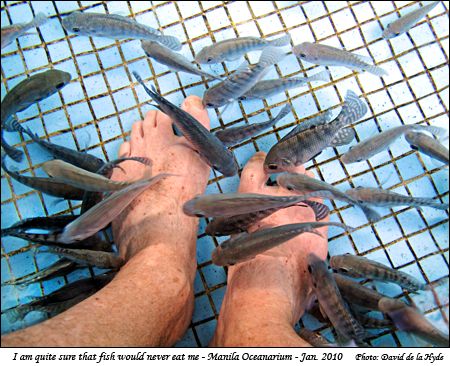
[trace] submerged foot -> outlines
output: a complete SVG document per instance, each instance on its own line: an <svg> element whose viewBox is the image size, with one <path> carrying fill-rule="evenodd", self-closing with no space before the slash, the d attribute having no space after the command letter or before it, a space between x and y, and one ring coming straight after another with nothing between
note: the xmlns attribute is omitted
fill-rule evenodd
<svg viewBox="0 0 450 366"><path fill-rule="evenodd" d="M327 253L327 227L319 229L324 238L308 233L303 234L246 262L229 267L227 283L227 291L222 306L215 335L212 342L212 346L295 346L308 345L295 334L293 327L312 300L312 292L306 260L308 254L312 252L325 260ZM247 164L242 173L239 191L275 195L292 195L293 193L280 187L265 185L268 177L264 172L263 166L265 153L257 153ZM263 227L270 227L300 222L315 221L315 215L310 207L294 207L280 210L250 228L251 232ZM295 172L305 174L304 167L298 167Z"/></svg>

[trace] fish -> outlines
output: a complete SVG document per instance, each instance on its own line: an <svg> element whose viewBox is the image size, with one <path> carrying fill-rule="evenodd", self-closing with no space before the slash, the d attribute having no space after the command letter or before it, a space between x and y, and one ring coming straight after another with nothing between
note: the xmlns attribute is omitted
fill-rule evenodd
<svg viewBox="0 0 450 366"><path fill-rule="evenodd" d="M449 347L449 335L444 333L438 329L431 323L417 310L411 307L388 298L382 298L379 302L379 307L382 312L387 314L391 318L398 329L403 331L410 332L438 347Z"/></svg>
<svg viewBox="0 0 450 366"><path fill-rule="evenodd" d="M240 37L217 42L209 46L203 48L195 57L195 61L200 64L214 64L226 61L232 61L238 59L248 52L259 50L262 50L268 47L281 47L289 45L291 38L289 34L287 34L279 38L271 40L268 40L255 37Z"/></svg>
<svg viewBox="0 0 450 366"><path fill-rule="evenodd" d="M439 142L439 140L433 138L423 133L417 132L408 132L404 135L406 140L410 145L412 149L417 150L447 165L449 164L449 149Z"/></svg>
<svg viewBox="0 0 450 366"><path fill-rule="evenodd" d="M59 242L67 244L83 240L93 235L105 227L111 222L138 196L151 186L158 182L162 179L169 176L173 176L173 174L163 173L152 177L146 177L119 191L114 192L108 197L90 209L66 226L58 239Z"/></svg>
<svg viewBox="0 0 450 366"><path fill-rule="evenodd" d="M48 21L48 17L43 13L38 13L30 22L14 24L1 28L1 47L2 49L11 43L16 39L23 36L31 33L26 32L32 28L36 28L42 25Z"/></svg>
<svg viewBox="0 0 450 366"><path fill-rule="evenodd" d="M423 6L409 13L402 16L398 19L391 23L387 25L382 34L383 39L390 39L398 36L406 32L411 28L422 18L426 16L434 7L438 5L439 1L436 1L429 4Z"/></svg>
<svg viewBox="0 0 450 366"><path fill-rule="evenodd" d="M387 190L376 188L370 188L358 187L346 191L346 193L361 203L382 207L389 207L402 206L417 207L426 206L442 210L448 210L450 204L437 202L429 198L423 197L412 197L403 195Z"/></svg>
<svg viewBox="0 0 450 366"><path fill-rule="evenodd" d="M433 126L413 125L403 125L378 133L374 136L365 140L350 148L340 159L344 164L348 164L361 161L366 160L379 153L385 150L400 137L406 133L412 131L426 131L440 136L445 130L441 128Z"/></svg>
<svg viewBox="0 0 450 366"><path fill-rule="evenodd" d="M302 60L315 64L330 66L343 66L355 71L367 71L377 76L386 76L388 73L381 67L368 63L365 57L337 48L331 46L308 42L304 42L292 48L293 53Z"/></svg>
<svg viewBox="0 0 450 366"><path fill-rule="evenodd" d="M407 290L414 292L425 289L425 284L420 283L416 278L404 272L394 269L375 261L359 256L348 254L343 255L338 255L330 257L330 266L339 273L343 273L352 277L365 278L394 283Z"/></svg>
<svg viewBox="0 0 450 366"><path fill-rule="evenodd" d="M307 258L308 262L308 269L313 287L314 292L319 302L321 308L333 325L337 333L347 341L353 340L357 343L362 342L366 335L364 329L353 316L341 295L338 287L332 275L328 270L326 263L314 254L310 253Z"/></svg>
<svg viewBox="0 0 450 366"><path fill-rule="evenodd" d="M382 329L386 328L395 329L394 323L390 320L388 319L384 319L376 318L368 316L354 312L355 317L361 325L365 328L378 329Z"/></svg>
<svg viewBox="0 0 450 366"><path fill-rule="evenodd" d="M308 232L318 236L322 235L315 229L326 226L336 226L348 230L347 226L341 223L327 222L306 222L302 223L289 224L260 230L250 233L242 233L223 242L219 246L215 248L211 255L212 262L218 266L228 266L249 260L260 254L281 244L303 233Z"/></svg>
<svg viewBox="0 0 450 366"><path fill-rule="evenodd" d="M91 13L75 11L63 18L61 22L66 31L80 35L95 37L104 37L114 39L125 39L129 38L153 41L155 41L175 51L181 50L182 46L180 42L177 38L172 36L162 35L160 31L145 25L139 23L133 19L124 16L113 14L107 14Z"/></svg>
<svg viewBox="0 0 450 366"><path fill-rule="evenodd" d="M312 197L316 197L323 192L315 192L299 196L278 196L250 193L232 193L218 194L198 195L183 204L183 211L187 216L208 217L217 217L232 216L270 209L278 207L282 208L289 204L295 204L308 199Z"/></svg>
<svg viewBox="0 0 450 366"><path fill-rule="evenodd" d="M151 90L147 88L138 73L133 70L133 74L138 82L143 86L145 90L154 100L157 104L157 108L169 116L174 124L182 133L185 138L191 143L193 147L198 153L204 162L227 177L236 175L238 172L238 167L232 152L225 147L221 141L192 116L188 113L179 108L157 93L155 89Z"/></svg>
<svg viewBox="0 0 450 366"><path fill-rule="evenodd" d="M175 52L168 48L154 41L141 41L141 45L147 56L151 58L164 65L168 66L171 71L179 71L205 77L211 79L222 79L215 75L209 73L198 68L190 62L187 58L180 54Z"/></svg>
<svg viewBox="0 0 450 366"><path fill-rule="evenodd" d="M264 99L290 89L299 87L304 85L309 82L322 81L329 81L329 77L328 72L325 70L315 74L308 77L302 77L284 78L265 80L260 81L255 84L252 88L239 98L239 100L258 99Z"/></svg>
<svg viewBox="0 0 450 366"><path fill-rule="evenodd" d="M344 104L341 111L335 120L325 124L313 125L307 129L303 130L280 141L271 148L266 156L264 163L264 169L266 173L270 174L288 170L296 166L302 165L320 154L326 148L330 146L339 130L363 117L367 111L367 105L353 92L349 90L346 95Z"/></svg>
<svg viewBox="0 0 450 366"><path fill-rule="evenodd" d="M287 55L274 47L266 47L263 51L257 64L251 66L244 69L240 68L226 79L218 83L205 91L203 98L203 106L210 108L216 108L227 104L238 99L254 86L266 73L268 68L282 60Z"/></svg>
<svg viewBox="0 0 450 366"><path fill-rule="evenodd" d="M3 135L3 129L2 127L1 134L1 152L2 158L5 154L6 155L10 157L15 161L20 163L23 159L23 155L24 155L22 151L18 149L13 147L6 142Z"/></svg>
<svg viewBox="0 0 450 366"><path fill-rule="evenodd" d="M2 287L7 285L16 286L24 286L29 285L33 283L40 282L52 279L60 276L64 276L72 272L77 269L83 267L67 259L61 259L44 269L21 277L5 281L1 283Z"/></svg>
<svg viewBox="0 0 450 366"><path fill-rule="evenodd" d="M305 207L309 206L314 210L317 222L323 219L328 215L329 211L328 207L318 202L307 200L296 203L289 203L283 207L277 207L239 215L222 217L218 217L209 222L205 229L205 234L213 236L224 236L247 231L248 228L255 223L271 215L282 208L291 207L292 205Z"/></svg>
<svg viewBox="0 0 450 366"><path fill-rule="evenodd" d="M280 111L277 116L265 122L258 123L226 129L221 131L217 131L215 134L226 146L230 146L236 144L261 132L272 127L292 111L291 105L286 104Z"/></svg>
<svg viewBox="0 0 450 366"><path fill-rule="evenodd" d="M53 246L54 247L49 247L44 251L51 253L56 254L72 261L83 265L87 265L94 266L100 268L119 268L124 264L124 260L115 253L113 252L106 252L94 250L84 249L75 249L59 247Z"/></svg>
<svg viewBox="0 0 450 366"><path fill-rule="evenodd" d="M15 322L19 320L23 320L28 313L34 311L46 312L53 316L69 308L90 296L109 283L113 279L116 272L114 270L94 277L82 279L71 283L47 295L41 297L35 298L29 303L19 305L1 312L4 314L10 322Z"/></svg>
<svg viewBox="0 0 450 366"><path fill-rule="evenodd" d="M324 337L319 333L315 332L313 332L305 328L301 328L301 329L297 331L297 334L304 340L314 347L336 347L336 345L330 342Z"/></svg>

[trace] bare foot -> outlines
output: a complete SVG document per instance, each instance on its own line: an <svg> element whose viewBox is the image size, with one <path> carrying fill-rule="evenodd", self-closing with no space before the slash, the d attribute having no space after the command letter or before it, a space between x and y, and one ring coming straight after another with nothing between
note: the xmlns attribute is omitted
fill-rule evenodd
<svg viewBox="0 0 450 366"><path fill-rule="evenodd" d="M312 291L306 262L308 253L312 252L324 259L327 257L328 241L310 233L305 233L248 261L229 267L226 294L221 309L215 335L211 343L212 346L307 346L308 344L298 337L292 327L303 314L312 299ZM265 153L259 152L249 161L242 172L239 191L275 195L292 195L293 193L280 187L265 186L268 177L264 172L263 165ZM314 212L308 207L290 207L277 212L251 227L249 231L254 231L262 227L276 226L298 222L315 221ZM298 167L295 172L305 174L304 167ZM327 227L319 229L326 239Z"/></svg>

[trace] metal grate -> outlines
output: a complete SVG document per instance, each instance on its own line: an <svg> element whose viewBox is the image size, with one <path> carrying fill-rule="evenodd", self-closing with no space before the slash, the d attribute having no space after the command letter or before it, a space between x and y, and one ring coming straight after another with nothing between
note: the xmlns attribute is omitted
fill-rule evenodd
<svg viewBox="0 0 450 366"><path fill-rule="evenodd" d="M367 56L390 72L382 79L366 73L358 74L343 68L330 68L331 82L309 84L260 101L249 101L233 105L223 117L210 110L212 129L264 120L287 101L296 110L271 130L232 148L241 166L258 150L266 151L298 121L318 114L320 110L339 106L348 88L363 96L369 107L369 113L355 125L358 141L380 131L402 124L425 122L429 124L448 127L449 74L448 70L449 36L448 2L442 2L408 33L388 41L379 38L384 25L417 7L420 2L295 2L291 1L237 2L200 1L196 2L101 2L93 1L49 2L2 1L1 13L2 25L26 21L41 11L50 16L51 21L40 27L35 35L23 37L2 51L2 96L26 76L54 67L72 73L72 82L55 95L17 115L20 121L42 136L48 136L51 142L69 144L109 160L115 158L120 144L130 132L132 123L146 115L148 96L137 85L130 72L135 69L178 106L188 94L202 95L209 82L196 76L168 71L166 67L148 59L140 48L138 41L122 41L66 35L60 24L61 18L72 11L79 10L113 13L135 17L139 22L161 29L166 34L177 36L183 43L182 53L190 59L203 47L215 41L238 36L277 37L288 31L292 37L292 46L308 40L336 46ZM338 220L358 228L350 234L330 230L329 255L348 252L360 254L408 272L435 286L435 297L430 291L409 296L428 318L443 329L448 329L448 213L429 209L378 209L384 218L373 226L362 221L357 210L344 204L327 202L333 208L331 220ZM413 151L402 139L389 150L363 163L343 165L337 156L349 148L328 149L306 166L318 177L343 189L358 186L382 186L400 193L433 197L448 202L448 170ZM221 240L208 237L203 233L207 221L201 219L197 251L198 269L194 285L196 299L193 320L180 346L206 346L211 339L226 286L226 271L211 264L210 253ZM6 227L20 219L40 215L64 214L79 209L79 202L55 203L55 199L25 187L2 173L2 227ZM8 237L2 239L2 281L36 271L55 259L51 255L34 257L28 242ZM23 288L2 287L2 310L27 301L27 296L46 293L89 273L80 271L65 278ZM42 175L41 164L51 158L25 136L7 133L5 138L25 152L24 163L16 164L21 174ZM270 71L268 78L310 75L323 68L301 62L291 54ZM423 344L403 332L376 331L369 342L376 346L412 346ZM237 189L239 177L227 178L211 174L207 192L228 192ZM42 315L33 312L21 323L11 324L2 316L2 333L26 326L37 321ZM330 329L306 315L301 321L309 327L329 335ZM396 286L376 283L376 288L392 296L404 296ZM239 61L213 66L214 71L227 74L238 66ZM252 52L246 59L254 63L257 58Z"/></svg>

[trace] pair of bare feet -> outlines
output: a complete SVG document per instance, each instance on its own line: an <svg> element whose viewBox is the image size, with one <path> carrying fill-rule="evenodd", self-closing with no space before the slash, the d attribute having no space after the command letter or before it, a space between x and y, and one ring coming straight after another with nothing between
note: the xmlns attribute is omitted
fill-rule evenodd
<svg viewBox="0 0 450 366"><path fill-rule="evenodd" d="M113 224L113 232L121 254L127 261L113 281L93 296L56 317L35 326L1 337L3 346L170 346L182 337L191 319L194 304L193 285L196 268L196 239L198 219L185 216L181 209L184 202L205 191L210 168L186 144L185 138L173 135L170 118L160 112L150 111L144 121L136 122L132 128L130 140L121 146L119 156L147 156L153 160L153 174L164 172L178 174L163 180L137 198ZM249 261L229 268L226 293L211 346L308 346L292 329L312 298L306 263L307 254L313 252L324 259L327 254L327 241L314 235L304 234ZM263 170L264 153L257 153L242 170L239 191L283 195L292 194L282 188L266 186L267 176ZM292 207L277 212L253 227L271 226L304 221L315 221L311 208ZM188 97L182 107L209 128L209 119L199 97ZM136 179L142 177L142 167L133 161L122 164L124 171L115 170L113 180ZM296 172L305 173L304 168L300 166Z"/></svg>

